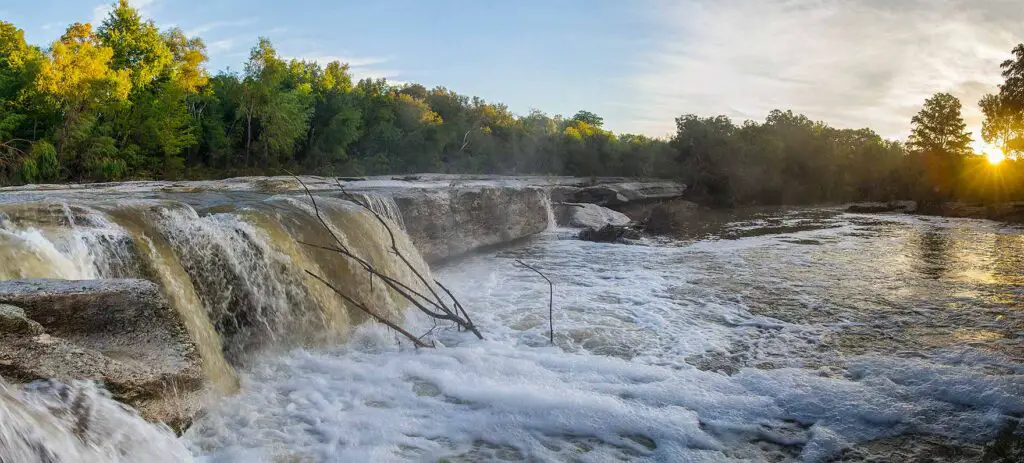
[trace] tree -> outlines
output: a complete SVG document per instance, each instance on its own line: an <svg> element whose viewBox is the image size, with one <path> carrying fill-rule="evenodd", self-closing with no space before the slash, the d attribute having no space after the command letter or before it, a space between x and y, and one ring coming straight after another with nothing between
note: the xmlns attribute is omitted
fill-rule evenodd
<svg viewBox="0 0 1024 463"><path fill-rule="evenodd" d="M69 27L63 36L51 45L48 59L43 61L36 82L37 90L48 97L61 114L63 122L56 136L56 147L58 154L65 154L68 143L79 142L89 144L89 130L96 117L106 106L126 101L131 88L129 74L126 70L116 71L109 66L113 53L112 49L103 45L88 24L76 23ZM90 151L82 147L84 152ZM80 155L76 155L81 163Z"/></svg>
<svg viewBox="0 0 1024 463"><path fill-rule="evenodd" d="M131 7L127 0L119 0L115 7L97 30L96 34L102 42L113 51L110 63L111 68L117 70L128 70L135 91L141 91L158 78L172 65L173 57L170 49L158 29L152 21L143 21L137 10Z"/></svg>
<svg viewBox="0 0 1024 463"><path fill-rule="evenodd" d="M984 140L1001 148L1007 156L1020 157L1024 156L1024 43L1017 45L1012 51L1014 57L1001 63L1002 75L1005 80L997 94L993 95L985 95L979 103L985 118L982 129L982 135Z"/></svg>
<svg viewBox="0 0 1024 463"><path fill-rule="evenodd" d="M939 93L927 99L921 111L912 118L912 132L907 146L917 154L927 176L927 184L931 189L917 192L919 199L935 201L948 201L952 198L957 188L957 182L963 169L963 161L971 152L970 146L971 138L961 114L961 105L958 99L947 93Z"/></svg>
<svg viewBox="0 0 1024 463"><path fill-rule="evenodd" d="M596 114L592 112L584 110L580 110L573 116L572 120L577 121L584 122L590 125L598 128L603 127L604 119Z"/></svg>
<svg viewBox="0 0 1024 463"><path fill-rule="evenodd" d="M926 100L924 106L920 112L912 118L912 131L908 144L910 149L922 152L936 154L948 159L960 159L970 154L971 135L966 130L966 126L961 113L962 107L960 101L950 93L937 93Z"/></svg>

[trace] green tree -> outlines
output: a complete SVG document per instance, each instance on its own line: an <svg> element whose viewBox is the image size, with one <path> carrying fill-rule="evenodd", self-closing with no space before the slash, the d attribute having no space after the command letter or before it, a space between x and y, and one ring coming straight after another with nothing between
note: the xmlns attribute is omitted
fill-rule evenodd
<svg viewBox="0 0 1024 463"><path fill-rule="evenodd" d="M927 182L922 190L916 193L917 198L935 201L944 201L952 198L957 188L957 181L963 169L963 161L971 152L970 146L971 138L961 114L961 104L957 98L947 93L939 93L927 99L921 111L912 118L912 131L907 147L916 153L927 175Z"/></svg>
<svg viewBox="0 0 1024 463"><path fill-rule="evenodd" d="M584 122L590 125L598 128L603 127L604 119L596 114L592 112L584 110L580 110L573 116L572 120L577 121Z"/></svg>
<svg viewBox="0 0 1024 463"><path fill-rule="evenodd" d="M68 28L64 35L51 45L48 58L42 62L36 82L37 90L48 98L60 114L62 123L56 134L56 147L58 154L63 156L70 151L76 152L69 161L73 171L83 173L98 164L85 165L93 161L103 163L105 159L90 159L83 157L83 153L93 152L90 148L93 143L91 130L97 121L98 114L112 106L125 102L131 89L131 83L128 72L114 70L109 65L113 52L111 48L104 46L93 32L89 24L76 23ZM74 150L68 150L69 145L76 145Z"/></svg>
<svg viewBox="0 0 1024 463"><path fill-rule="evenodd" d="M922 152L933 153L951 159L962 158L970 154L971 135L966 130L966 125L961 114L962 108L960 101L950 93L937 93L926 100L924 106L919 113L912 118L912 130L908 145L910 149Z"/></svg>
<svg viewBox="0 0 1024 463"><path fill-rule="evenodd" d="M1004 83L1000 85L998 93L993 95L985 95L979 103L985 117L982 129L982 135L984 140L1001 148L1008 156L1017 157L1024 157L1024 43L1016 46L1012 51L1013 57L1003 62L1001 66Z"/></svg>

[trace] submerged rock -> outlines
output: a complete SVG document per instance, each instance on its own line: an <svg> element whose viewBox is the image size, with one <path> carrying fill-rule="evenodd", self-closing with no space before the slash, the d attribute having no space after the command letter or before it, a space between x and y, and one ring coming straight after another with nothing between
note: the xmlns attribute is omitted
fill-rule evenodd
<svg viewBox="0 0 1024 463"><path fill-rule="evenodd" d="M589 227L581 231L578 235L578 239L586 241L610 243L619 241L621 239L639 239L641 236L640 232L630 227L609 224L599 228Z"/></svg>
<svg viewBox="0 0 1024 463"><path fill-rule="evenodd" d="M606 225L624 226L630 223L630 218L624 214L595 204L577 203L561 203L556 205L556 218L558 226L564 226L578 228L600 228Z"/></svg>
<svg viewBox="0 0 1024 463"><path fill-rule="evenodd" d="M179 429L187 426L199 407L198 398L206 386L196 349L176 311L169 307L155 284L144 280L92 280L80 281L32 279L0 282L0 302L9 305L0 305L0 375L10 381L25 383L43 379L100 381L120 401L136 407L147 419L164 422Z"/></svg>

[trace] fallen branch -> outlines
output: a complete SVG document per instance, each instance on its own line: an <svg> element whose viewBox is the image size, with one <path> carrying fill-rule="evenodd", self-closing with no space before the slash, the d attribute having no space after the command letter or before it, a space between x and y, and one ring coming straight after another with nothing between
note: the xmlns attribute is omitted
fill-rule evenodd
<svg viewBox="0 0 1024 463"><path fill-rule="evenodd" d="M553 284L550 279L537 269L529 265L518 259L514 261L541 276L549 284L549 339L551 344L554 344L553 335Z"/></svg>
<svg viewBox="0 0 1024 463"><path fill-rule="evenodd" d="M481 341L484 337L475 326L467 313L452 293L437 280L432 281L442 288L452 300L455 309L450 308L438 294L427 280L399 249L394 233L387 221L376 211L346 191L342 184L336 180L342 195L351 202L360 206L373 215L389 235L391 243L391 252L396 255L430 292L433 299L429 299L418 293L414 293L425 301L444 313L444 317L433 315L433 317L454 321L458 326L474 333ZM464 319L459 316L460 309Z"/></svg>
<svg viewBox="0 0 1024 463"><path fill-rule="evenodd" d="M307 269L306 273L324 284L339 296L366 313L379 322L400 333L406 337L418 347L435 347L431 344L426 344L414 335L405 330L398 325L388 320L384 317L376 313L360 302L346 295L323 278Z"/></svg>
<svg viewBox="0 0 1024 463"><path fill-rule="evenodd" d="M335 242L336 246L328 246L300 241L298 243L314 248L337 253L346 258L353 260L369 274L371 285L374 277L378 277L393 290L411 303L421 311L435 320L450 320L458 326L473 332L478 338L483 339L482 335L469 318L462 306L448 290L438 283L452 299L455 308L450 308L427 281L426 279L398 249L396 237L386 220L367 205L356 200L342 188L341 192L354 203L368 210L387 231L391 239L391 250L417 277L434 297L429 297L400 281L379 271L368 261L352 253L335 233L321 214L316 200L304 182L296 175L288 172L301 185L312 205L314 214L322 226ZM364 304L343 293L321 277L307 270L306 272L324 284L341 297L369 315L377 321L382 323L406 336L418 347L434 347L425 343L421 339L382 317ZM463 316L458 315L461 309Z"/></svg>

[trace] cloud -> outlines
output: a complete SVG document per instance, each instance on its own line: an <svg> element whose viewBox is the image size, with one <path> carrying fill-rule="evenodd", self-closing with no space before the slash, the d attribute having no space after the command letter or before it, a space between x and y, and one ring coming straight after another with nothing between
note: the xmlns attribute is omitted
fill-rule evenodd
<svg viewBox="0 0 1024 463"><path fill-rule="evenodd" d="M258 18L243 18L237 20L217 21L206 23L186 31L186 35L191 36L195 36L218 29L225 28L241 27L253 24L258 21Z"/></svg>
<svg viewBox="0 0 1024 463"><path fill-rule="evenodd" d="M229 51L235 46L235 39L227 39L217 40L206 44L207 49L208 53L219 53Z"/></svg>
<svg viewBox="0 0 1024 463"><path fill-rule="evenodd" d="M630 129L660 136L673 131L673 117L686 113L705 115L724 114L738 120L763 118L772 108L791 109L839 127L870 127L887 137L904 138L909 132L910 119L929 95L945 90L961 98L969 127L976 132L982 118L976 104L984 93L993 91L1001 79L998 66L1024 34L1024 10L1012 1L989 0L983 1L868 0L855 2L840 0L788 0L784 1L726 0L663 4L653 19L666 38L644 55L629 83L640 96L630 115Z"/></svg>

